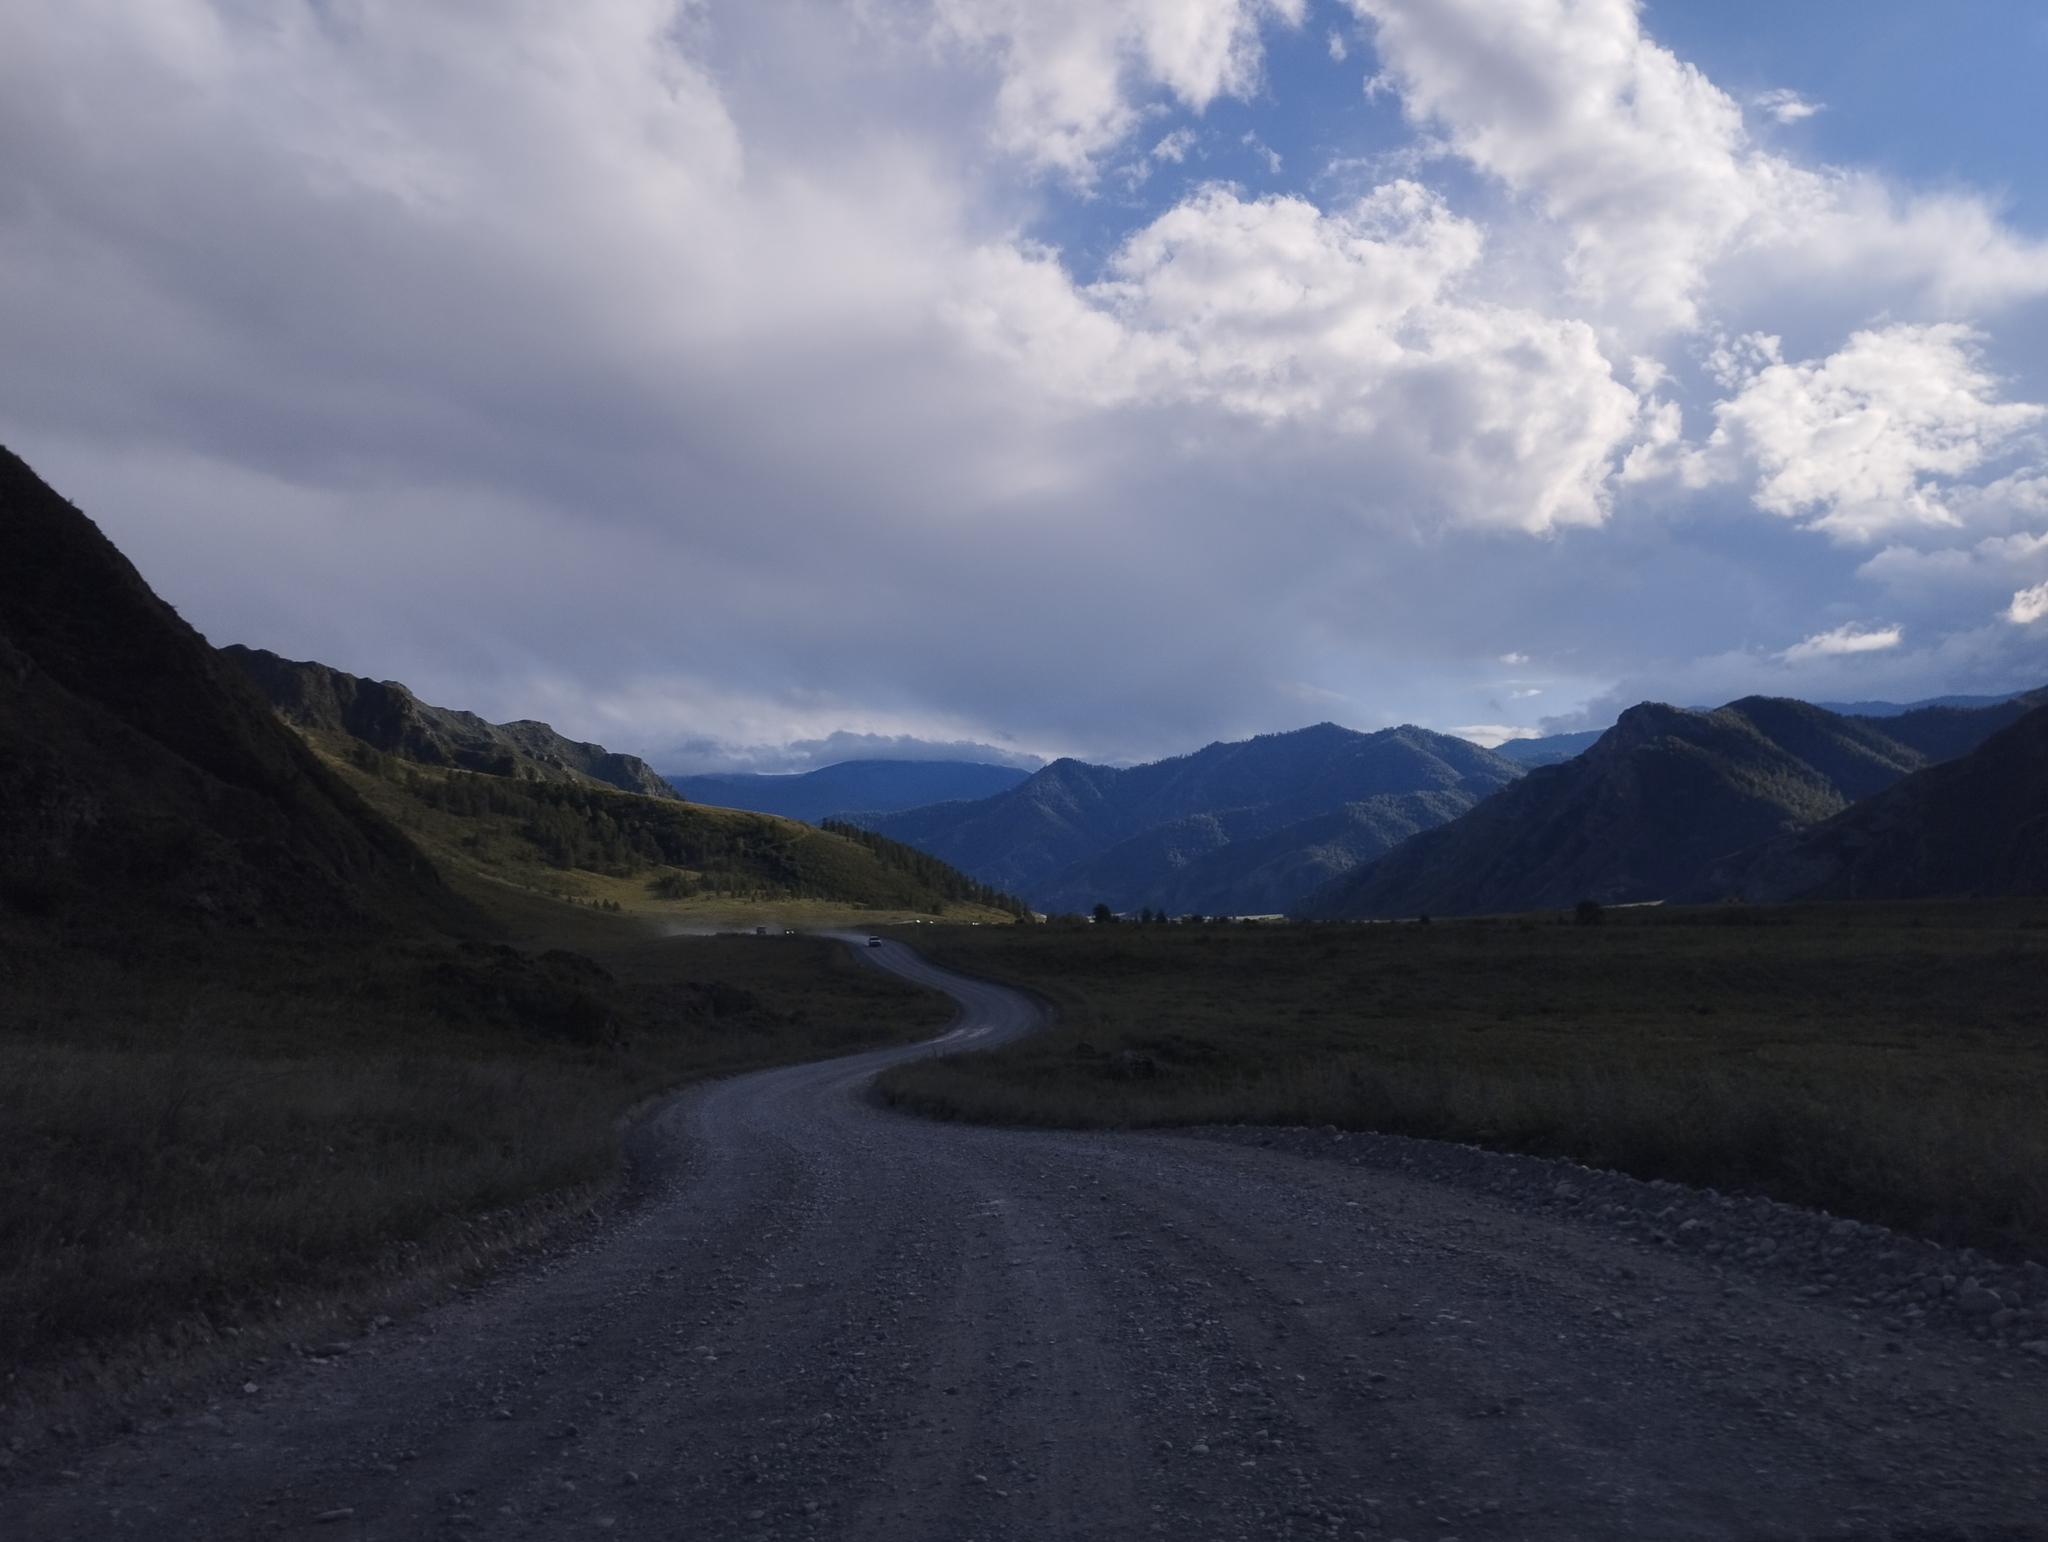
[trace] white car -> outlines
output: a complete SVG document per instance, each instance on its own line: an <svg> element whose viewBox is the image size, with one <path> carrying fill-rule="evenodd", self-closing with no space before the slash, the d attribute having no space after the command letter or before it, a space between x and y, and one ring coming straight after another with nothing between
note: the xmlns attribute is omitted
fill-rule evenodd
<svg viewBox="0 0 2048 1542"><path fill-rule="evenodd" d="M877 936L870 936L867 940L867 946L871 948L880 948L883 944L883 939Z"/></svg>

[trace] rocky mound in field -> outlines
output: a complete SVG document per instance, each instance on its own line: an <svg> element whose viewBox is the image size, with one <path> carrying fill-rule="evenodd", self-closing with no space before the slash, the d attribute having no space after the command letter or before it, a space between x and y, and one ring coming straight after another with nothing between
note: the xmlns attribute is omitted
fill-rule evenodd
<svg viewBox="0 0 2048 1542"><path fill-rule="evenodd" d="M1932 757L1890 730L1899 719L1848 718L1796 700L1751 697L1707 713L1650 703L1629 710L1596 744L1574 759L1537 769L1451 824L1416 836L1387 855L1314 893L1301 907L1303 915L1324 918L1486 913L1572 906L1581 899L1623 904L1676 897L1696 889L1713 864L1738 851L1811 828L1926 765ZM1905 737L1923 737L1937 750L1965 734L1969 725L1938 716L1903 725Z"/></svg>
<svg viewBox="0 0 2048 1542"><path fill-rule="evenodd" d="M678 792L641 759L561 736L546 723L528 720L495 725L472 713L424 704L402 683L372 681L317 662L291 661L266 650L232 644L220 651L258 686L288 723L311 732L347 735L388 754L424 765L448 766L491 774L590 781L657 798L676 798Z"/></svg>
<svg viewBox="0 0 2048 1542"><path fill-rule="evenodd" d="M161 599L99 529L14 455L0 449L0 888L12 910L50 917L85 911L318 924L350 919L452 919L465 915L412 844L342 784L274 714L262 696Z"/></svg>
<svg viewBox="0 0 2048 1542"><path fill-rule="evenodd" d="M1379 838L1396 839L1454 816L1521 774L1520 768L1467 741L1408 726L1367 734L1326 723L1302 730L1209 746L1190 755L1127 768L1112 768L1066 759L1045 767L1005 793L974 801L948 803L865 821L884 834L933 853L981 880L1023 895L1043 910L1085 910L1099 902L1121 911L1156 907L1261 914L1298 881L1306 886L1339 865L1385 849ZM1281 842L1225 857L1233 846L1270 839ZM1349 805L1376 805L1357 817L1344 812Z"/></svg>
<svg viewBox="0 0 2048 1542"><path fill-rule="evenodd" d="M1804 834L1779 839L1718 864L1689 897L1706 900L1735 897L1756 901L2010 896L2048 894L2048 706L2038 706L1958 759L1925 768Z"/></svg>

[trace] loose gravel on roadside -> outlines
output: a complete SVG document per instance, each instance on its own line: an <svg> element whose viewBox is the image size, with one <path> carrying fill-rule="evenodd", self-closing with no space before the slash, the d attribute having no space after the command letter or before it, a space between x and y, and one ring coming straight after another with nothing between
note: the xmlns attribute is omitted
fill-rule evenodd
<svg viewBox="0 0 2048 1542"><path fill-rule="evenodd" d="M1552 1214L1644 1246L1693 1251L1731 1276L1748 1274L1790 1285L1806 1298L1831 1298L1885 1337L1888 1348L1927 1330L1965 1333L1994 1352L2048 1359L2048 1269L2035 1260L2006 1264L1968 1248L1952 1249L1885 1228L1759 1197L1741 1198L1663 1181L1645 1181L1556 1159L1509 1155L1460 1144L1322 1129L1238 1126L1190 1128L1187 1135L1417 1176L1487 1192L1530 1212Z"/></svg>

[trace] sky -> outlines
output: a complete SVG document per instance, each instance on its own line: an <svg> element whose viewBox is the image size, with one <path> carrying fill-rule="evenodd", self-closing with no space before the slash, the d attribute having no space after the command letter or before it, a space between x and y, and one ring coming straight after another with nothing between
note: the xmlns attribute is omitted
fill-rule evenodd
<svg viewBox="0 0 2048 1542"><path fill-rule="evenodd" d="M1484 741L1601 726L1638 699L1707 705L1756 692L1838 701L1997 693L2048 683L2048 13L2033 3L1770 0L591 0L0 0L0 438L89 514L207 637L320 660L498 720L535 717L673 770L799 770L861 755L1133 762L1328 719L1366 731L1407 721Z"/></svg>

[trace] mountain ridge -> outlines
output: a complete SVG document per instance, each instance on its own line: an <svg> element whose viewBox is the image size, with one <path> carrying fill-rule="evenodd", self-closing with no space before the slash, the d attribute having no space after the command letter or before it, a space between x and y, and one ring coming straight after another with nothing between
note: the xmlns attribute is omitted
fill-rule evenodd
<svg viewBox="0 0 2048 1542"><path fill-rule="evenodd" d="M1815 827L1737 854L1712 868L1688 899L1736 898L1767 904L1792 900L1892 900L2048 893L2048 705L2038 705L1986 738L1964 756L1927 766Z"/></svg>
<svg viewBox="0 0 2048 1542"><path fill-rule="evenodd" d="M2027 710L2023 698L1981 709L1933 706L1893 719L1846 717L1792 698L1749 697L1706 712L1647 702L1631 709L1589 749L1573 759L1539 768L1455 821L1424 833L1307 896L1298 913L1320 918L1488 913L1570 906L1585 898L1604 904L1661 900L1692 892L1713 866L1734 854L1809 830L2005 726Z"/></svg>
<svg viewBox="0 0 2048 1542"><path fill-rule="evenodd" d="M218 650L255 683L285 720L303 731L344 734L379 750L422 765L443 765L495 775L527 774L585 780L652 797L673 799L682 796L643 760L590 743L571 740L535 719L494 725L474 713L426 704L400 682L370 680L319 662L288 660L268 650L233 644Z"/></svg>
<svg viewBox="0 0 2048 1542"><path fill-rule="evenodd" d="M913 808L993 796L1024 781L1030 773L1020 768L970 761L914 761L876 759L845 761L804 773L777 775L739 773L669 774L665 780L681 795L695 802L772 814L816 823L835 817L858 823Z"/></svg>
<svg viewBox="0 0 2048 1542"><path fill-rule="evenodd" d="M1056 760L1007 792L979 800L929 806L868 821L870 827L941 857L965 872L1043 907L1086 909L1096 902L1131 910L1182 867L1234 842L1254 839L1380 796L1446 793L1461 807L1521 775L1522 769L1465 740L1405 725L1368 734L1324 723L1291 732L1212 744L1184 756L1127 768L1097 766L1071 759ZM1418 804L1410 818L1434 821L1444 805ZM1104 866L1105 855L1134 841L1125 861Z"/></svg>

